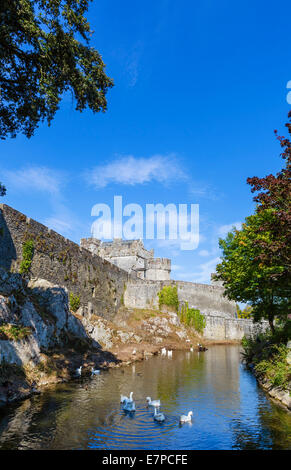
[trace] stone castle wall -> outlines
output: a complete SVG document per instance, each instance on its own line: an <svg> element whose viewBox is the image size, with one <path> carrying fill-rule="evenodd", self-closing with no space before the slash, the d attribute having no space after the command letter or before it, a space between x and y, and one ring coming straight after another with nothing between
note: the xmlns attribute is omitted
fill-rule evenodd
<svg viewBox="0 0 291 470"><path fill-rule="evenodd" d="M81 241L81 246L85 248L130 273L135 272L140 279L157 280L170 280L171 264L171 260L166 258L154 258L154 249L149 250L145 249L142 240L129 240L115 239L111 242L100 242L102 241L94 238L83 238Z"/></svg>
<svg viewBox="0 0 291 470"><path fill-rule="evenodd" d="M143 280L138 277L138 271L128 272L95 254L93 249L99 244L93 239L87 239L92 245L90 251L69 240L23 214L4 204L0 204L0 267L18 273L22 259L23 244L28 240L33 240L34 246L34 252L29 273L30 278L40 278L67 288L71 292L80 297L82 314L86 317L95 314L112 321L121 304L128 308L151 309L158 309L158 293L164 285L177 285L179 302L188 302L189 307L198 308L206 319L205 338L214 339L241 339L244 334L250 335L256 326L250 321L235 318L235 303L228 300L223 296L223 287L217 284L209 285L179 281L161 280ZM159 267L169 268L168 259L149 260Z"/></svg>
<svg viewBox="0 0 291 470"><path fill-rule="evenodd" d="M201 284L195 284L190 282L178 281L147 281L131 280L127 285L124 295L124 300L125 306L137 308L152 308L157 309L159 305L158 298L158 292L166 285L177 285L179 302L188 302L190 308L197 308L205 315L219 316L229 318L235 318L236 306L235 302L230 301L223 295L224 289L220 286Z"/></svg>
<svg viewBox="0 0 291 470"><path fill-rule="evenodd" d="M67 239L52 230L8 206L1 203L0 208L0 266L8 270L19 271L22 258L23 243L28 240L33 240L34 246L34 253L30 270L30 277L45 279L53 283L66 287L69 291L80 297L84 316L93 313L112 320L122 302L122 297L128 279L133 277L126 272Z"/></svg>
<svg viewBox="0 0 291 470"><path fill-rule="evenodd" d="M177 285L178 298L180 303L188 302L189 307L199 309L201 313L205 316L206 324L203 335L205 339L220 341L234 340L239 341L245 336L251 336L255 334L259 331L265 331L268 327L268 322L263 321L259 324L255 324L252 320L240 319L236 318L236 304L223 296L224 288L218 284L211 285L201 284L179 281L166 281L168 282L131 280L127 285L124 295L124 303L128 308L151 309L158 309L159 305L158 292L166 285Z"/></svg>

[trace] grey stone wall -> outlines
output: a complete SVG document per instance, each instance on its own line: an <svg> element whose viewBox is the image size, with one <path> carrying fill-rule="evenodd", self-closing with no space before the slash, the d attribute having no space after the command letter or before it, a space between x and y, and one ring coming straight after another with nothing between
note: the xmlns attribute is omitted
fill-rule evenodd
<svg viewBox="0 0 291 470"><path fill-rule="evenodd" d="M137 277L141 279L154 280L170 280L171 264L171 260L166 258L154 258L154 250L149 250L145 249L142 240L129 240L115 239L111 242L101 242L100 240L92 238L84 238L80 241L81 246L126 271L130 273L135 272Z"/></svg>
<svg viewBox="0 0 291 470"><path fill-rule="evenodd" d="M85 316L93 312L108 319L112 319L120 306L125 286L130 276L124 271L60 235L52 230L8 206L1 203L0 208L0 266L8 270L18 272L21 265L23 244L28 240L34 240L34 252L29 277L45 279L53 283L66 287L68 291L80 296L81 304Z"/></svg>
<svg viewBox="0 0 291 470"><path fill-rule="evenodd" d="M177 285L178 297L180 303L187 302L190 308L197 308L205 316L206 324L203 335L205 339L216 340L241 340L243 336L251 336L260 331L265 331L268 327L268 322L263 322L260 324L256 324L251 320L240 319L236 318L236 304L223 296L223 287L219 285L208 285L179 281L164 282L160 281L143 281L135 280L128 283L124 296L124 303L128 308L155 309L159 309L158 293L164 285Z"/></svg>
<svg viewBox="0 0 291 470"><path fill-rule="evenodd" d="M206 325L203 335L205 339L214 340L241 340L244 336L249 337L253 336L260 332L267 330L269 326L267 320L260 323L255 323L249 319L228 318L217 316L205 315Z"/></svg>
<svg viewBox="0 0 291 470"><path fill-rule="evenodd" d="M224 291L222 287L218 286L202 284L196 284L188 282L178 281L145 281L133 280L128 283L124 296L125 306L137 308L158 308L158 293L164 285L177 285L179 302L188 302L190 308L198 308L204 315L214 315L224 317L235 317L236 307L235 302L230 301L222 295Z"/></svg>

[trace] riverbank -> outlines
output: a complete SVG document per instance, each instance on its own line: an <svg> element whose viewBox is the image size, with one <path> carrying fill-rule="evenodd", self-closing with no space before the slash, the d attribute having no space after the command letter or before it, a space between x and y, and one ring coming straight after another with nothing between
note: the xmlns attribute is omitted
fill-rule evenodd
<svg viewBox="0 0 291 470"><path fill-rule="evenodd" d="M121 306L113 322L92 314L84 316L82 309L73 311L67 290L60 286L54 285L43 279L25 280L19 273L10 273L0 270L0 404L4 405L11 402L23 399L40 392L51 385L76 379L76 369L82 366L82 376L90 376L92 368L103 370L125 366L157 354L164 348L168 350L197 350L197 343L209 344L193 329L182 324L177 314L166 307L163 311L148 309L128 309Z"/></svg>
<svg viewBox="0 0 291 470"><path fill-rule="evenodd" d="M282 331L278 330L273 336L269 333L262 334L252 339L244 339L243 343L244 351L244 359L247 365L253 372L259 384L270 397L278 402L287 409L291 411L291 341L287 341L289 335L286 330Z"/></svg>

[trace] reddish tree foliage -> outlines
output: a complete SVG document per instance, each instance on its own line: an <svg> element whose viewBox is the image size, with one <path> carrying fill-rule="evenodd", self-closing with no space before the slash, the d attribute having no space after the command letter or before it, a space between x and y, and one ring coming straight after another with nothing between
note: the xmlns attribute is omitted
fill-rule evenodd
<svg viewBox="0 0 291 470"><path fill-rule="evenodd" d="M275 129L275 134L283 150L281 156L284 161L284 165L281 171L275 176L271 174L263 178L256 177L248 178L247 183L251 185L251 192L259 192L253 199L257 204L257 211L269 210L270 216L259 229L259 231L269 231L272 236L272 242L268 243L261 241L257 242L261 248L260 261L267 265L279 264L284 267L284 271L280 274L276 275L274 280L280 283L287 296L291 285L291 143L289 139L278 135L278 133ZM286 126L291 136L291 110L288 115L289 121Z"/></svg>

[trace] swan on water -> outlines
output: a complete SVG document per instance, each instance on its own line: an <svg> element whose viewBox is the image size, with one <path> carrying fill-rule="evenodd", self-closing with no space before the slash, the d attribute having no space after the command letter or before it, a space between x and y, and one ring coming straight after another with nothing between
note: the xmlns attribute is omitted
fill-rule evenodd
<svg viewBox="0 0 291 470"><path fill-rule="evenodd" d="M146 397L146 399L148 406L159 407L160 407L160 400L151 400L151 397Z"/></svg>
<svg viewBox="0 0 291 470"><path fill-rule="evenodd" d="M168 350L167 353L168 357L172 357L172 350Z"/></svg>
<svg viewBox="0 0 291 470"><path fill-rule="evenodd" d="M192 421L192 417L193 413L192 411L189 411L188 415L181 415L180 418L180 423L186 422L190 422Z"/></svg>
<svg viewBox="0 0 291 470"><path fill-rule="evenodd" d="M154 419L154 420L158 422L162 422L165 421L165 417L163 413L159 412L157 412L157 408L155 408Z"/></svg>
<svg viewBox="0 0 291 470"><path fill-rule="evenodd" d="M91 376L98 375L100 374L100 370L96 369L95 370L93 366L91 370L92 371L91 374Z"/></svg>
<svg viewBox="0 0 291 470"><path fill-rule="evenodd" d="M124 403L123 404L126 402L132 402L133 391L132 393L131 391L129 399L127 396L121 395L120 399L120 403Z"/></svg>
<svg viewBox="0 0 291 470"><path fill-rule="evenodd" d="M132 398L133 394L133 392L130 393L130 398L124 401L123 404L123 410L126 411L135 411L135 403Z"/></svg>
<svg viewBox="0 0 291 470"><path fill-rule="evenodd" d="M162 356L166 355L167 351L166 348L162 348L161 351L161 355L164 355Z"/></svg>

